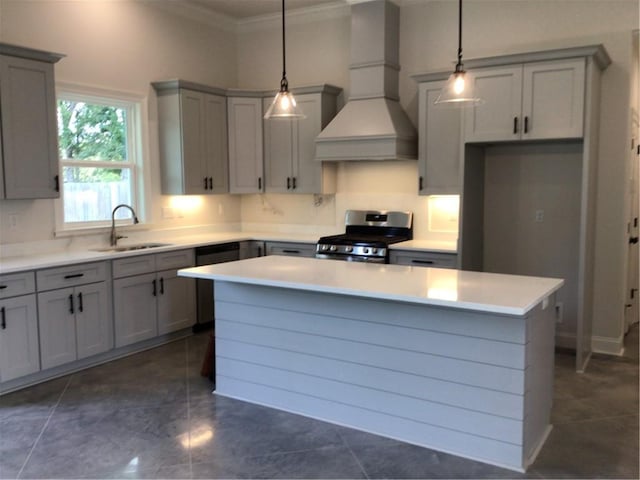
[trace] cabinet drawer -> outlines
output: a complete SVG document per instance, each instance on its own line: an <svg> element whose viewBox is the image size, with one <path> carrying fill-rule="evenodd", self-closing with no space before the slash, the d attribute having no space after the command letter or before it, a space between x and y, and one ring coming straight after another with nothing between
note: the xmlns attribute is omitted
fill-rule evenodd
<svg viewBox="0 0 640 480"><path fill-rule="evenodd" d="M158 254L156 254L156 269L159 270L176 269L181 268L190 267L195 265L195 255L193 249L188 249L182 250Z"/></svg>
<svg viewBox="0 0 640 480"><path fill-rule="evenodd" d="M281 242L266 242L266 255L273 255L298 256L303 257L315 257L316 244L295 243Z"/></svg>
<svg viewBox="0 0 640 480"><path fill-rule="evenodd" d="M392 250L390 253L390 263L393 264L417 266L439 268L457 268L457 256L456 254L403 251Z"/></svg>
<svg viewBox="0 0 640 480"><path fill-rule="evenodd" d="M0 276L0 299L29 294L35 292L35 279L34 272L21 272L23 273L9 274Z"/></svg>
<svg viewBox="0 0 640 480"><path fill-rule="evenodd" d="M118 278L142 274L155 272L156 268L156 255L152 254L147 254L143 255L135 256L114 260L112 264L113 268L113 277Z"/></svg>
<svg viewBox="0 0 640 480"><path fill-rule="evenodd" d="M75 265L64 267L36 271L37 287L39 291L43 291L103 281L107 280L107 267L106 262L95 262Z"/></svg>

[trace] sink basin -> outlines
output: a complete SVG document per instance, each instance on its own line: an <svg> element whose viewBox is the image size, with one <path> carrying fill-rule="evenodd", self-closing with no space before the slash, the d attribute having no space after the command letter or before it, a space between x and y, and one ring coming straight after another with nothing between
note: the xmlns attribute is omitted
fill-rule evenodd
<svg viewBox="0 0 640 480"><path fill-rule="evenodd" d="M160 247L172 245L167 243L142 243L140 244L121 246L107 247L103 248L93 249L93 251L104 252L123 252L141 250Z"/></svg>

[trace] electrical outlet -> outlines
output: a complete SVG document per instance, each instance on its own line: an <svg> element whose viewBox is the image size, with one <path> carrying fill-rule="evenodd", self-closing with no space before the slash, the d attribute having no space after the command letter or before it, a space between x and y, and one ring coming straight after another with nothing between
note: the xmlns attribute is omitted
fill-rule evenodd
<svg viewBox="0 0 640 480"><path fill-rule="evenodd" d="M535 211L535 222L540 223L542 223L544 220L544 210L543 210L540 209Z"/></svg>
<svg viewBox="0 0 640 480"><path fill-rule="evenodd" d="M564 311L563 302L557 302L555 306L555 310L556 322L557 323L559 324L563 322L563 315Z"/></svg>

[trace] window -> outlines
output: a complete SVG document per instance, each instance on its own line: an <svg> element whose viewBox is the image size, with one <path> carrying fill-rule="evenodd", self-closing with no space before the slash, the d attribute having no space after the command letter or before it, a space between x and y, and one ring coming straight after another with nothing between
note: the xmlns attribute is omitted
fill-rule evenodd
<svg viewBox="0 0 640 480"><path fill-rule="evenodd" d="M75 229L110 225L113 207L123 203L132 206L141 218L138 207L140 194L138 181L141 155L139 150L141 102L128 99L66 91L58 91L57 113L59 150L61 174L61 200L57 209L58 229ZM119 209L115 219L131 219L131 212L127 209Z"/></svg>

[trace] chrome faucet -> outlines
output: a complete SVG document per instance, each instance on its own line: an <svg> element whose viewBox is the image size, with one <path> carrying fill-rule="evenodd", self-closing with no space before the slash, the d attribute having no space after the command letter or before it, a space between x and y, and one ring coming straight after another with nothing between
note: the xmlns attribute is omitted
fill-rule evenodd
<svg viewBox="0 0 640 480"><path fill-rule="evenodd" d="M119 204L113 209L112 214L112 221L110 239L110 246L116 246L118 239L127 238L124 236L116 235L115 222L115 214L118 209L123 207L128 208L131 212L133 216L133 223L138 225L139 221L133 208L126 204Z"/></svg>

